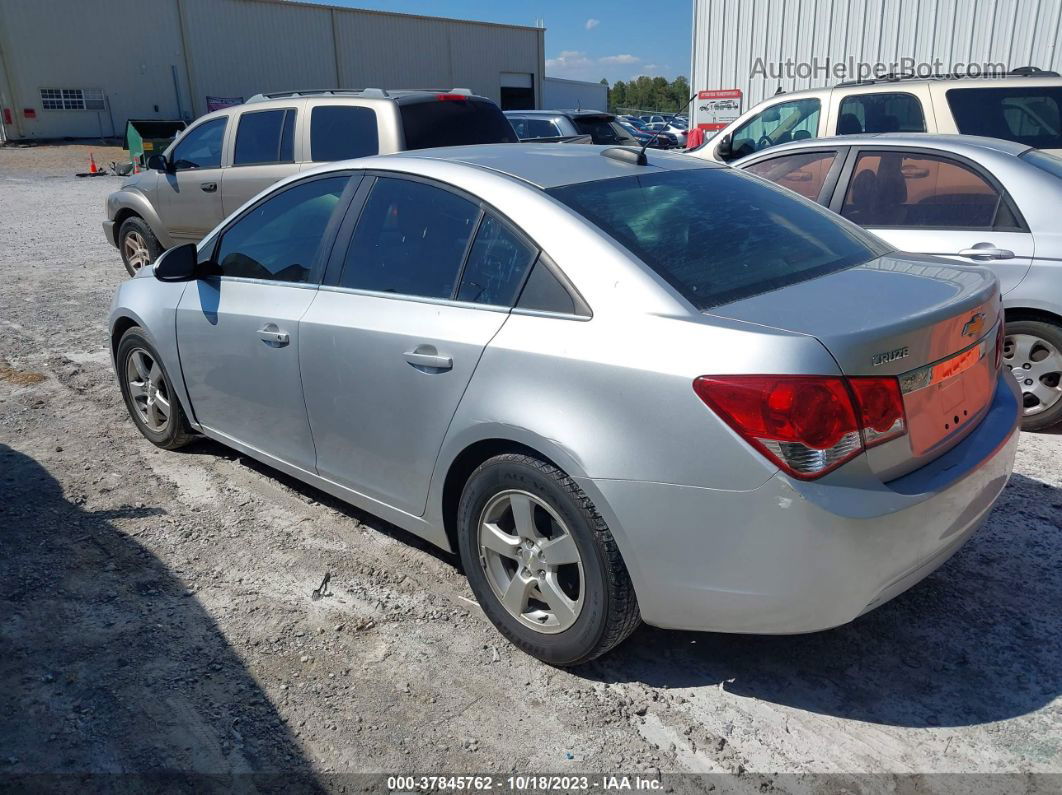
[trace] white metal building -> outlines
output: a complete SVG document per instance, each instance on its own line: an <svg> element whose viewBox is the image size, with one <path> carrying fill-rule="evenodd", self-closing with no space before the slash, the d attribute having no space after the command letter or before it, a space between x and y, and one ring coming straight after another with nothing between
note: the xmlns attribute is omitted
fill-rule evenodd
<svg viewBox="0 0 1062 795"><path fill-rule="evenodd" d="M608 86L602 83L547 77L543 81L542 109L575 109L608 111Z"/></svg>
<svg viewBox="0 0 1062 795"><path fill-rule="evenodd" d="M209 98L246 98L258 93L298 89L351 88L467 88L510 108L540 107L544 70L544 29L363 10L276 0L4 0L0 4L0 110L5 132L10 139L124 135L126 119L191 119L206 112Z"/></svg>
<svg viewBox="0 0 1062 795"><path fill-rule="evenodd" d="M886 72L933 71L941 73L999 63L1008 69L1030 65L1062 72L1062 0L773 0L761 3L735 3L730 0L693 0L691 87L697 91L741 90L741 112L777 92L827 86L859 77L858 69L883 64Z"/></svg>

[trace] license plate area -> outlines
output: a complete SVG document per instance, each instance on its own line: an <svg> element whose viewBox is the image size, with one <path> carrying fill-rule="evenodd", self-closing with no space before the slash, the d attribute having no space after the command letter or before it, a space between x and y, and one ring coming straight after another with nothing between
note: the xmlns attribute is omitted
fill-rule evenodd
<svg viewBox="0 0 1062 795"><path fill-rule="evenodd" d="M909 438L914 456L924 455L954 436L972 428L991 399L995 383L993 347L995 335L989 335L973 345L942 360L906 373L899 377L907 417Z"/></svg>

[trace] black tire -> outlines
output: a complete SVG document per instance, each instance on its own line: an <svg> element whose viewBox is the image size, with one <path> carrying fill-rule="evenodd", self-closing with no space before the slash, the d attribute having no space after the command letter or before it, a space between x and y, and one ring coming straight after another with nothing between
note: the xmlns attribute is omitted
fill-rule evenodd
<svg viewBox="0 0 1062 795"><path fill-rule="evenodd" d="M140 216L131 216L120 224L118 235L118 248L124 265L130 276L136 275L140 268L154 262L163 251L163 248L147 223ZM149 258L146 262L137 263L129 249L130 236L142 242Z"/></svg>
<svg viewBox="0 0 1062 795"><path fill-rule="evenodd" d="M140 327L133 326L124 333L118 346L116 357L116 369L122 395L129 414L140 431L147 439L160 448L173 450L186 445L195 439L196 435L190 426L179 400L174 393L170 379L155 350ZM142 352L160 369L157 377L156 398L161 394L168 405L165 422L159 422L161 427L152 428L134 401L132 384L127 376L130 366L130 359Z"/></svg>
<svg viewBox="0 0 1062 795"><path fill-rule="evenodd" d="M463 489L458 510L459 549L463 565L473 591L486 615L503 635L525 652L551 665L572 666L587 662L608 652L628 637L640 625L640 614L632 583L612 534L588 497L570 477L553 465L528 455L511 453L490 458L473 472ZM573 624L563 631L547 634L522 624L504 607L488 581L480 555L478 535L479 520L487 506L499 495L510 490L526 492L547 504L566 525L578 551L582 566L582 606Z"/></svg>
<svg viewBox="0 0 1062 795"><path fill-rule="evenodd" d="M1005 327L1006 341L1004 345L1003 367L1008 368L1021 367L1014 357L1010 339L1012 335L1027 335L1036 338L1053 347L1055 351L1062 352L1062 327L1053 323L1036 320L1022 319L1013 321L1007 321ZM1062 423L1062 399L1058 399L1049 407L1037 413L1023 416L1021 426L1024 431L1044 431ZM1019 387L1023 392L1023 400L1026 406L1035 405L1039 402L1035 396L1025 394L1029 387L1023 383L1024 379L1019 378ZM1041 382L1058 387L1058 376L1047 376L1047 381ZM1034 352L1038 353L1044 349L1039 348Z"/></svg>

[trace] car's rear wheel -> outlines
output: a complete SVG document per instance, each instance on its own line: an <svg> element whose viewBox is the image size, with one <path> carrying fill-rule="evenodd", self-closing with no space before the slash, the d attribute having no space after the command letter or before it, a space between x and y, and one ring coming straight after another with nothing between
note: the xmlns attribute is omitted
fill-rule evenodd
<svg viewBox="0 0 1062 795"><path fill-rule="evenodd" d="M1017 381L1022 392L1023 408L1022 429L1030 431L1044 430L1062 422L1062 327L1051 323L1033 320L1018 320L1006 322L1003 356L1003 365L1010 369Z"/></svg>
<svg viewBox="0 0 1062 795"><path fill-rule="evenodd" d="M469 583L486 615L507 638L524 651L548 663L558 665L575 665L596 658L622 642L641 622L632 583L610 531L587 496L569 476L551 464L531 456L513 453L496 456L475 469L464 488L458 508L459 548Z"/></svg>
<svg viewBox="0 0 1062 795"><path fill-rule="evenodd" d="M134 326L125 332L118 346L116 364L120 387L127 409L139 430L152 443L164 449L178 449L194 439L195 435L173 390L171 382L155 349L146 338L141 328Z"/></svg>
<svg viewBox="0 0 1062 795"><path fill-rule="evenodd" d="M125 267L130 276L134 276L142 268L154 262L162 252L162 247L146 222L138 216L130 216L119 226L118 241L118 246Z"/></svg>

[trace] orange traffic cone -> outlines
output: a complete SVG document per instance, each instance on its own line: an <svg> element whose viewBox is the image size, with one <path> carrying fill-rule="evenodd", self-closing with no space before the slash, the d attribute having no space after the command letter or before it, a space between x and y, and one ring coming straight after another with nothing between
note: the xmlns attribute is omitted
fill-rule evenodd
<svg viewBox="0 0 1062 795"><path fill-rule="evenodd" d="M90 166L89 173L94 174L98 172L98 167L96 166L93 155L90 151Z"/></svg>

